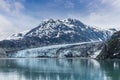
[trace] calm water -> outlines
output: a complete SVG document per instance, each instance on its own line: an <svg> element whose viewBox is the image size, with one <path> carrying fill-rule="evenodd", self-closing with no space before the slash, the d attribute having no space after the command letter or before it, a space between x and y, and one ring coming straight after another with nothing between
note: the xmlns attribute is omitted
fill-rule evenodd
<svg viewBox="0 0 120 80"><path fill-rule="evenodd" d="M0 80L120 80L120 61L98 61L91 59L1 59L0 62Z"/></svg>

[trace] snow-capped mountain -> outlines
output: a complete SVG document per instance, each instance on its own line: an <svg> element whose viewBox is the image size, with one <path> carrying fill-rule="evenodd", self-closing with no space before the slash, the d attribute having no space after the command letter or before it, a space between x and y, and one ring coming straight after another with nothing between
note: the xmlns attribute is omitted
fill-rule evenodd
<svg viewBox="0 0 120 80"><path fill-rule="evenodd" d="M44 46L53 45L64 44L68 44L82 42L99 41L104 41L110 38L110 36L116 31L114 30L104 30L89 26L85 24L78 20L69 18L68 19L62 20L55 20L51 19L44 21L41 22L39 26L34 28L34 29L27 31L18 33L13 35L7 39L2 41L0 41L0 48L2 51L0 53L4 53L8 55L8 53L13 53L18 51L27 49L31 48L35 48Z"/></svg>
<svg viewBox="0 0 120 80"><path fill-rule="evenodd" d="M21 38L19 39L26 37L35 37L45 41L51 43L51 41L54 41L54 43L73 43L77 42L90 41L98 41L96 40L104 41L110 37L113 33L114 32L116 31L112 29L113 30L109 29L111 30L105 30L99 29L89 26L86 25L79 21L79 20L68 18L69 19L61 20L55 20L51 19L44 21L41 22L39 26L29 31L28 31L25 33L24 34L20 33L13 35L8 39L16 39L17 37L17 39Z"/></svg>
<svg viewBox="0 0 120 80"><path fill-rule="evenodd" d="M47 39L47 41L49 41L48 39L50 39L51 41L51 39L56 41L58 42L62 42L67 43L67 42L71 43L72 41L72 43L76 42L91 41L95 41L99 40L104 41L109 38L114 31L110 30L102 30L89 26L86 25L79 21L79 20L68 18L69 19L61 20L55 20L51 19L44 21L37 27L28 32L25 36L34 37L32 36L37 37L44 39Z"/></svg>

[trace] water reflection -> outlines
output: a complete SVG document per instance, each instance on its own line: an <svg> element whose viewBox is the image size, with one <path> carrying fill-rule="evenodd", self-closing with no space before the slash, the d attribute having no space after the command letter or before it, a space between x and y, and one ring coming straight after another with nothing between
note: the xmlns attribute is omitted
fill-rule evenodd
<svg viewBox="0 0 120 80"><path fill-rule="evenodd" d="M119 77L120 71L120 61L98 61L91 59L2 59L4 60L0 60L0 80L34 80L120 80L120 75Z"/></svg>
<svg viewBox="0 0 120 80"><path fill-rule="evenodd" d="M103 70L108 77L112 80L120 80L120 61L118 60L113 60L115 61L111 60L113 61L106 60L108 61L102 61L100 62L101 66L101 70L102 68Z"/></svg>

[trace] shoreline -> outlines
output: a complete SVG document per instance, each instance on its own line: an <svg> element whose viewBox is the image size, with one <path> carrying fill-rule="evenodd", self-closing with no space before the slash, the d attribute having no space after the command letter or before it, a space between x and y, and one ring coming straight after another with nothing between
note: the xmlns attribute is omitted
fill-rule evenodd
<svg viewBox="0 0 120 80"><path fill-rule="evenodd" d="M62 57L64 58L59 58L53 57L49 58L45 57L47 58L43 57L45 58L40 57L42 58L36 58L32 57L30 58L0 58L1 59L94 59L96 58L91 58L79 57L74 57L68 58Z"/></svg>

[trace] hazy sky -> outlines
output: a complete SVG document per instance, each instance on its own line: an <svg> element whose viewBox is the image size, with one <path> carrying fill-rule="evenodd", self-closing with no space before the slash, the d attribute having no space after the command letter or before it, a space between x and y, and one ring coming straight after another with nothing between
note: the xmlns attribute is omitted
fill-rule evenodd
<svg viewBox="0 0 120 80"><path fill-rule="evenodd" d="M4 36L3 35L7 36L7 35L21 31L27 30L35 27L40 24L41 19L42 20L51 18L56 19L62 19L70 17L70 18L74 18L78 19L84 23L90 25L94 25L98 27L104 28L108 28L112 27L115 28L119 28L120 26L120 0L0 0L0 37Z"/></svg>

